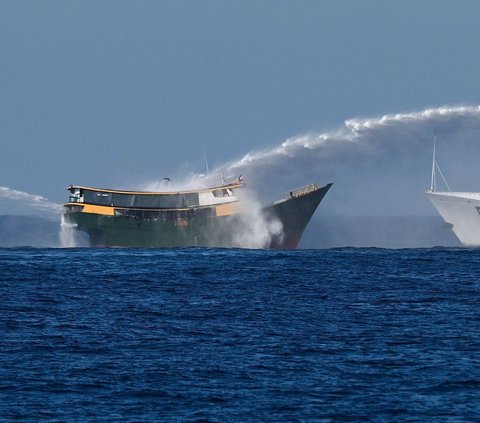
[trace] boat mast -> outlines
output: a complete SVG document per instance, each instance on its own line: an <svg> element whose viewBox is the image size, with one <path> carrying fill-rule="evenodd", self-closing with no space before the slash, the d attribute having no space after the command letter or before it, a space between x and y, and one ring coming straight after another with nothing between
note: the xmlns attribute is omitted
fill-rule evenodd
<svg viewBox="0 0 480 423"><path fill-rule="evenodd" d="M435 169L437 165L436 164L435 153L436 155L436 133L434 134L433 151L432 162L431 181L430 191L435 193L436 189L436 174Z"/></svg>

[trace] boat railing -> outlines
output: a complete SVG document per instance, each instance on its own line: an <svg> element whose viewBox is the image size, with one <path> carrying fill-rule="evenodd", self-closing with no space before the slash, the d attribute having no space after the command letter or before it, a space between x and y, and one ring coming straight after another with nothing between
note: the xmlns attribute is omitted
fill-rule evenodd
<svg viewBox="0 0 480 423"><path fill-rule="evenodd" d="M305 195L311 192L315 191L319 189L319 185L315 183L314 184L310 184L300 188L293 190L289 192L290 198L293 198Z"/></svg>

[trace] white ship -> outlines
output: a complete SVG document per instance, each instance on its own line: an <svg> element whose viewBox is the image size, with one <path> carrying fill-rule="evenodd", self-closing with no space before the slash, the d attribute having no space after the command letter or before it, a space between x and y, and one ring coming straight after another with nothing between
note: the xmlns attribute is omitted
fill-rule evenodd
<svg viewBox="0 0 480 423"><path fill-rule="evenodd" d="M432 203L442 217L451 227L454 233L462 244L469 246L480 246L480 192L455 192L451 191L435 159L435 142L434 140L431 182L431 186L426 192ZM437 191L436 182L436 176L437 170L441 177L448 191Z"/></svg>

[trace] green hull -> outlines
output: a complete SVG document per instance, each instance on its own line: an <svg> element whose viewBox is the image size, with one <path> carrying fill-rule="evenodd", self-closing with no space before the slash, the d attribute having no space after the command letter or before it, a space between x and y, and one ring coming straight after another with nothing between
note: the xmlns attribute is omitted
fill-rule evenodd
<svg viewBox="0 0 480 423"><path fill-rule="evenodd" d="M309 221L331 184L311 192L284 200L262 209L260 222L280 222L282 230L268 235L261 239L258 244L249 242L248 237L253 237L267 230L254 226L259 223L247 214L241 214L226 216L210 216L203 213L193 214L187 219L175 219L167 220L158 218L149 218L145 216L114 216L74 211L79 209L66 205L66 221L77 225L77 229L88 233L91 247L158 247L163 248L200 246L205 247L243 247L274 248L279 249L296 247Z"/></svg>

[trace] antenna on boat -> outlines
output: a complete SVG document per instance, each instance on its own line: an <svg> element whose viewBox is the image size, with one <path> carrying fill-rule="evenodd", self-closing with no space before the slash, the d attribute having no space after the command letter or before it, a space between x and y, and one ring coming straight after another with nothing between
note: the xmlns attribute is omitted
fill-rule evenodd
<svg viewBox="0 0 480 423"><path fill-rule="evenodd" d="M205 163L206 173L208 177L209 174L209 169L208 165L207 158L204 146L202 146L203 154Z"/></svg>

